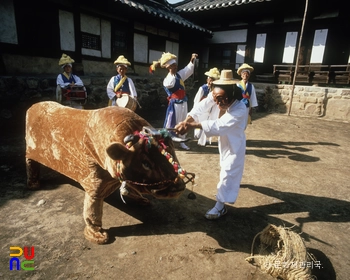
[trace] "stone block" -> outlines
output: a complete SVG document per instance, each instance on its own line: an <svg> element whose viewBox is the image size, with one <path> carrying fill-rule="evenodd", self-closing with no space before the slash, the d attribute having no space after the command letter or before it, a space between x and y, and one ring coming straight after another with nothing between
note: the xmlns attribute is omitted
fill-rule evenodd
<svg viewBox="0 0 350 280"><path fill-rule="evenodd" d="M318 106L315 104L306 104L305 107L305 115L312 116L319 116L321 115L321 111L320 106Z"/></svg>
<svg viewBox="0 0 350 280"><path fill-rule="evenodd" d="M331 119L338 120L343 120L350 121L350 102L346 102L345 103L343 99L329 99L327 103L326 117Z"/></svg>
<svg viewBox="0 0 350 280"><path fill-rule="evenodd" d="M28 78L26 81L27 85L29 89L38 89L39 81L38 79L34 78Z"/></svg>
<svg viewBox="0 0 350 280"><path fill-rule="evenodd" d="M306 103L317 103L317 98L315 97L307 97L306 99Z"/></svg>
<svg viewBox="0 0 350 280"><path fill-rule="evenodd" d="M350 90L342 90L341 92L341 96L350 96Z"/></svg>

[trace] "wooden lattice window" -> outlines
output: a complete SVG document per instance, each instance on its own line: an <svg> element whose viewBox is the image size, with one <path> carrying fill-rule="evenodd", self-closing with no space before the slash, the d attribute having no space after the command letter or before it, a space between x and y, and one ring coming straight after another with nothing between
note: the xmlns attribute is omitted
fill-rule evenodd
<svg viewBox="0 0 350 280"><path fill-rule="evenodd" d="M82 33L82 47L87 49L100 50L101 50L101 40L99 35L97 35L86 33Z"/></svg>
<svg viewBox="0 0 350 280"><path fill-rule="evenodd" d="M118 30L114 30L114 32L112 40L112 45L113 51L123 51L127 49L127 40L126 31Z"/></svg>

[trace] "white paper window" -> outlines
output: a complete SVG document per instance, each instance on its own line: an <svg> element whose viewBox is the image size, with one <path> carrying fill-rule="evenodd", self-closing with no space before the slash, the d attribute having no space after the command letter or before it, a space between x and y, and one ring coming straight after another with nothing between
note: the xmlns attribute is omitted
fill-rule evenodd
<svg viewBox="0 0 350 280"><path fill-rule="evenodd" d="M328 29L323 29L319 30L316 30L315 33L313 45L311 55L310 63L322 63L323 61L323 59L325 47L328 31Z"/></svg>
<svg viewBox="0 0 350 280"><path fill-rule="evenodd" d="M166 41L166 48L165 52L169 52L177 56L178 59L179 57L179 43L174 42L170 41Z"/></svg>
<svg viewBox="0 0 350 280"><path fill-rule="evenodd" d="M152 61L157 61L162 57L160 56L164 53L163 52L154 50L149 50L149 59L148 63L151 64L154 62Z"/></svg>
<svg viewBox="0 0 350 280"><path fill-rule="evenodd" d="M137 62L147 63L148 49L148 38L147 36L135 33L134 34L134 61Z"/></svg>
<svg viewBox="0 0 350 280"><path fill-rule="evenodd" d="M257 34L256 41L256 46L254 56L254 62L261 63L263 63L264 59L265 46L266 42L266 34Z"/></svg>
<svg viewBox="0 0 350 280"><path fill-rule="evenodd" d="M238 69L240 65L244 63L246 47L246 45L237 45L236 58L236 63L235 68Z"/></svg>
<svg viewBox="0 0 350 280"><path fill-rule="evenodd" d="M4 1L2 0L0 4L0 16L1 14L0 21L0 42L14 44L18 44L17 31L15 13L13 2L14 1Z"/></svg>
<svg viewBox="0 0 350 280"><path fill-rule="evenodd" d="M61 49L64 50L71 51L75 51L75 39L74 26L74 22L73 13L61 10L59 10L59 17L60 37L60 41Z"/></svg>
<svg viewBox="0 0 350 280"><path fill-rule="evenodd" d="M283 56L282 63L293 63L294 61L296 45L298 34L298 32L287 32L286 37L285 43Z"/></svg>

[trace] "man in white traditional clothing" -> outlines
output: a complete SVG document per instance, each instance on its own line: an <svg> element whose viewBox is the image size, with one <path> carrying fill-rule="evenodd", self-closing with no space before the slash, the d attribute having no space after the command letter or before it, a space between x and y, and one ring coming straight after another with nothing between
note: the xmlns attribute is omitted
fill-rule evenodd
<svg viewBox="0 0 350 280"><path fill-rule="evenodd" d="M233 204L236 201L239 191L244 168L246 145L245 129L247 121L246 105L241 101L242 97L241 91L237 86L238 80L234 80L232 70L222 70L221 75L219 80L214 81L214 88L207 98L203 100L189 112L187 118L175 126L177 133L182 134L186 134L190 129L201 128L208 137L213 136L219 136L218 142L220 157L220 179L217 185L216 203L214 207L206 212L205 217L210 220L218 219L227 213L225 203ZM210 107L216 104L223 113L220 118L213 120L198 121L201 115L207 112Z"/></svg>
<svg viewBox="0 0 350 280"><path fill-rule="evenodd" d="M134 84L131 78L126 76L128 66L131 66L131 64L124 55L120 55L114 63L116 66L117 75L112 77L107 85L106 91L109 98L108 106L117 106L117 98L121 98L125 94L130 95L133 99L137 100L137 92Z"/></svg>
<svg viewBox="0 0 350 280"><path fill-rule="evenodd" d="M242 92L242 98L243 96L242 102L246 105L248 117L247 124L251 124L252 122L252 115L253 109L251 109L258 106L258 105L255 88L254 85L249 82L249 78L254 69L253 67L245 63L238 68L237 73L242 78L237 85L241 90Z"/></svg>

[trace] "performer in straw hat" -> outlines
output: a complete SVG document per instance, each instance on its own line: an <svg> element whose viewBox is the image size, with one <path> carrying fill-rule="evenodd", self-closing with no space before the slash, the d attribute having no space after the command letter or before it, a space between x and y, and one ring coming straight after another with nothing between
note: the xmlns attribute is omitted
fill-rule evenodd
<svg viewBox="0 0 350 280"><path fill-rule="evenodd" d="M56 101L60 103L62 102L62 91L69 89L69 90L75 87L82 87L84 92L86 92L83 82L78 76L72 73L72 65L75 61L69 56L68 55L63 53L59 61L58 65L63 69L63 73L59 74L57 77L56 82L57 86L56 91ZM70 105L77 108L81 109L83 107L82 106L71 101Z"/></svg>
<svg viewBox="0 0 350 280"><path fill-rule="evenodd" d="M195 106L202 100L208 96L209 92L211 92L213 87L213 81L214 81L220 78L220 71L215 67L204 73L207 76L206 83L199 87L194 99L194 106ZM216 119L219 114L219 110L218 108L215 104L207 113L200 117L199 121L210 119ZM197 142L199 146L205 146L207 142L207 138L205 134L201 129L195 129L194 132L194 137L198 139L198 142ZM211 143L211 136L208 140L209 143Z"/></svg>
<svg viewBox="0 0 350 280"><path fill-rule="evenodd" d="M157 66L165 68L169 71L167 75L163 81L163 85L166 92L168 96L168 106L164 123L164 128L174 128L175 125L186 118L188 111L188 106L187 104L188 98L185 91L185 86L184 81L192 75L194 71L194 61L198 55L194 53L191 56L190 61L186 67L178 71L177 61L177 57L173 54L168 52L163 54L160 60L153 63L150 68L153 72ZM187 150L191 149L184 143L180 143L180 148ZM185 135L180 137L185 137Z"/></svg>
<svg viewBox="0 0 350 280"><path fill-rule="evenodd" d="M244 102L247 108L248 119L247 124L251 124L252 122L252 108L256 107L258 106L255 88L249 81L249 78L251 74L254 70L254 68L249 65L245 63L239 67L237 71L238 75L240 75L242 79L241 80L237 85L241 88L242 94L243 97L242 102Z"/></svg>
<svg viewBox="0 0 350 280"><path fill-rule="evenodd" d="M238 195L244 168L245 155L246 145L245 128L247 120L246 108L244 103L239 101L242 99L241 91L237 86L238 80L234 80L232 70L222 70L220 79L213 82L214 88L207 98L203 100L189 112L187 118L175 126L177 133L182 134L186 133L191 129L199 128L203 130L207 137L214 136L219 136L218 141L220 157L220 179L217 185L216 203L215 206L206 212L205 217L210 220L218 219L227 213L225 203L229 203L233 204L236 200ZM221 117L214 120L206 120L199 122L200 116L208 111L215 103L224 113Z"/></svg>
<svg viewBox="0 0 350 280"><path fill-rule="evenodd" d="M131 63L123 56L125 55L120 55L114 63L116 66L117 75L112 77L107 85L107 94L109 98L109 106L117 106L116 102L117 98L121 98L123 93L128 94L135 99L137 99L137 94L135 86L131 78L126 76L128 66L131 66Z"/></svg>
<svg viewBox="0 0 350 280"><path fill-rule="evenodd" d="M71 86L84 86L84 85L82 81L78 76L73 74L72 71L72 65L75 61L69 56L65 54L62 54L62 56L59 61L59 65L63 70L64 72L58 75L57 78L56 82L59 87L60 85L60 88L65 88Z"/></svg>

